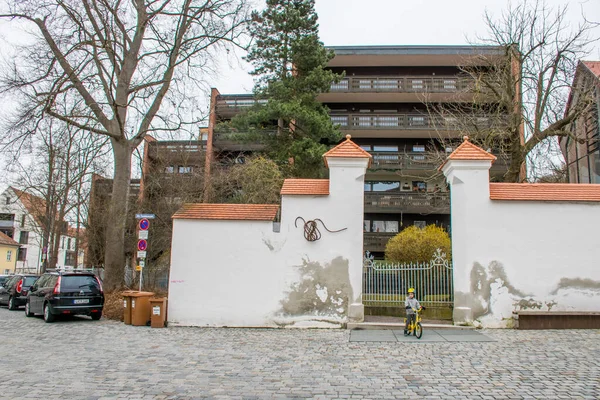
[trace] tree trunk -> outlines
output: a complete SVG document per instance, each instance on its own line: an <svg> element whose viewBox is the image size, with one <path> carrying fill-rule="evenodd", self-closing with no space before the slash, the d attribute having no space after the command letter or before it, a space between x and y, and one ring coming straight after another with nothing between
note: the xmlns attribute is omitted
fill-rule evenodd
<svg viewBox="0 0 600 400"><path fill-rule="evenodd" d="M107 290L113 290L122 287L124 283L125 261L125 250L124 245L128 206L129 191L131 174L131 151L130 144L124 139L118 139L110 138L114 156L114 175L112 189L112 193L108 215L107 215L105 255L105 280L104 284Z"/></svg>

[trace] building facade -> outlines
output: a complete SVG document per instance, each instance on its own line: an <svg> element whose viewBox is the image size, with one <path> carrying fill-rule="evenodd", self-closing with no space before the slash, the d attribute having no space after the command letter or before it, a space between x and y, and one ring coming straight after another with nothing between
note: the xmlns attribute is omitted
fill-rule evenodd
<svg viewBox="0 0 600 400"><path fill-rule="evenodd" d="M566 115L576 111L578 107L585 107L586 111L580 114L578 118L570 124L570 131L577 140L572 137L561 138L560 143L562 152L565 158L567 169L567 178L569 183L600 183L600 61L579 61L566 110Z"/></svg>
<svg viewBox="0 0 600 400"><path fill-rule="evenodd" d="M0 232L0 274L5 275L11 274L15 273L16 269L16 261L19 247L18 243L4 233Z"/></svg>
<svg viewBox="0 0 600 400"><path fill-rule="evenodd" d="M318 99L330 109L331 120L338 125L343 133L352 135L352 140L373 156L373 162L366 175L364 187L364 248L379 258L383 257L387 241L404 228L412 225L423 226L434 224L449 230L450 220L450 202L449 191L442 174L436 169L443 159L459 145L462 133L460 126L438 112L445 107L468 109L474 98L472 80L465 76L459 66L465 65L485 67L493 60L508 56L505 47L477 46L352 46L331 48L336 55L328 64L332 70L346 75L340 82L332 85L329 92L321 94ZM247 154L261 149L260 144L237 141L229 132L219 131L218 124L256 104L253 96L244 94L228 95L213 89L211 95L211 113L208 134L207 152L212 157L231 163L242 163ZM481 114L476 116L479 131L493 126L492 115ZM507 165L500 160L491 171L492 179L500 179Z"/></svg>
<svg viewBox="0 0 600 400"><path fill-rule="evenodd" d="M44 199L12 187L10 187L0 195L0 232L18 243L18 247L14 256L16 260L15 272L39 273L45 260L50 256L50 250L43 240L43 225L42 221L46 212ZM83 248L77 251L81 254L77 255L76 237L72 235L65 223L65 229L59 240L57 267L76 267L81 266L78 261L83 259Z"/></svg>

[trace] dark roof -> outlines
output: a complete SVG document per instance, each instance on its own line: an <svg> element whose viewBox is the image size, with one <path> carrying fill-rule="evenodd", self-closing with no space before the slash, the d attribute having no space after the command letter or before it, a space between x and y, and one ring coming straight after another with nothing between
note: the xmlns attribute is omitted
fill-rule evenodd
<svg viewBox="0 0 600 400"><path fill-rule="evenodd" d="M370 55L501 55L505 54L506 50L505 46L489 46L483 45L479 46L467 45L375 45L371 46L327 46L327 48L333 50L336 55L353 55L357 54Z"/></svg>

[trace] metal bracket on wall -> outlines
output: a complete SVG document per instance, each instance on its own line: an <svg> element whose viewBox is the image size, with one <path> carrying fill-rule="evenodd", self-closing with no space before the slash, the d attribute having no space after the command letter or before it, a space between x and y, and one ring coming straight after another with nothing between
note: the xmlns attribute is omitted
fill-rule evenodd
<svg viewBox="0 0 600 400"><path fill-rule="evenodd" d="M343 231L348 228L343 228L339 230L329 230L326 226L322 220L318 219L305 221L302 217L298 216L295 221L295 227L297 227L297 221L300 220L304 223L304 236L307 241L316 241L321 238L321 234L317 226L317 221L321 223L326 230L331 233L335 233Z"/></svg>

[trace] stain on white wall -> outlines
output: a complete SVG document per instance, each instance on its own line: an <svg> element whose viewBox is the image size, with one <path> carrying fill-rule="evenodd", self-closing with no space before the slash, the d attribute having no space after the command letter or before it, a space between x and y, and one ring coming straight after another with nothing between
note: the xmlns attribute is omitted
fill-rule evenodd
<svg viewBox="0 0 600 400"><path fill-rule="evenodd" d="M598 228L600 224L600 202L490 200L489 169L492 161L472 160L448 160L442 169L451 187L451 219L455 298L454 323L480 325L484 327L512 327L514 310L529 310L600 311L600 259L598 255Z"/></svg>

